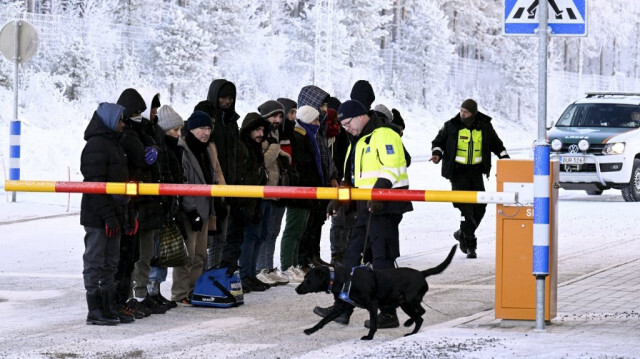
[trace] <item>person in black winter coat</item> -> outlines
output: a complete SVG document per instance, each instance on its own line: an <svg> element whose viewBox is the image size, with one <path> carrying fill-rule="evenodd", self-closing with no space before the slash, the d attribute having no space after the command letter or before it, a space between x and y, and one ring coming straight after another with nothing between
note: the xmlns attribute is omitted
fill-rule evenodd
<svg viewBox="0 0 640 359"><path fill-rule="evenodd" d="M181 152L178 146L178 140L180 137L183 125L183 118L173 110L173 108L167 105L163 105L158 109L157 116L157 130L154 135L155 143L160 143L161 148L159 162L162 157L162 183L183 183L183 170L181 160ZM168 273L167 267L162 267L152 266L149 275L149 283L147 287L148 292L152 299L156 301L164 304L170 308L177 307L177 303L166 298L161 294L160 284L165 281ZM163 205L165 223L169 225L177 224L181 228L182 222L177 220L179 208L179 198L176 196L165 196L162 201ZM185 233L183 227L181 232Z"/></svg>
<svg viewBox="0 0 640 359"><path fill-rule="evenodd" d="M115 275L118 263L121 231L125 221L126 197L119 195L97 194L83 194L81 203L80 222L84 227L86 234L84 240L85 245L83 277L88 308L87 324L112 325L120 323L119 315L112 306L115 287ZM84 177L84 182L127 182L128 176L125 155L118 143L118 134L125 127L122 118L125 107L109 103L100 103L84 133L84 138L87 142L81 154L81 171ZM133 321L133 317L128 316L123 318L122 323Z"/></svg>
<svg viewBox="0 0 640 359"><path fill-rule="evenodd" d="M236 268L240 259L240 275L243 287L247 292L254 291L263 291L269 288L255 278L257 257L259 250L258 243L261 233L262 206L261 199L251 198L233 198L231 208L233 212L230 220L227 241L222 254L222 260L223 266L228 267L230 272ZM246 115L243 121L237 148L237 168L236 185L265 185L267 180L262 149L262 141L264 137L264 130L270 126L268 122L257 113L253 112Z"/></svg>
<svg viewBox="0 0 640 359"><path fill-rule="evenodd" d="M147 287L150 269L149 265L153 250L153 238L161 229L163 222L163 212L161 202L152 196L137 196L130 203L139 224L139 230L135 235L123 237L119 267L116 301L121 304L125 304L137 312L145 315L166 313L166 308L148 297ZM127 156L127 163L131 182L158 183L160 179L160 171L157 163L159 149L153 138L153 131L150 121L142 116L147 107L143 98L135 89L129 88L122 91L117 103L125 107L124 118L125 125L120 140L120 144Z"/></svg>
<svg viewBox="0 0 640 359"><path fill-rule="evenodd" d="M459 113L453 118L446 122L432 142L432 156L430 160L437 164L442 160L442 176L451 181L452 190L475 191L485 191L482 174L488 177L491 169L491 151L500 158L510 158L502 142L491 124L491 118L477 110L477 103L471 99L467 99L462 104ZM476 258L477 239L475 233L486 211L486 204L471 204L453 203L454 207L459 208L463 219L458 230L454 234L454 238L460 242L460 248L462 252L467 254L467 258Z"/></svg>

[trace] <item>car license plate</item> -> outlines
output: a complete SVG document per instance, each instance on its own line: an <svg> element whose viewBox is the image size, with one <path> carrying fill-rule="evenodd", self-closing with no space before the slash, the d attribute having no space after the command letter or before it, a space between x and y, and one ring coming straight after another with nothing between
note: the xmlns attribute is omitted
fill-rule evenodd
<svg viewBox="0 0 640 359"><path fill-rule="evenodd" d="M585 163L584 158L585 157L579 156L562 156L560 159L560 163L563 164L577 165L581 165Z"/></svg>

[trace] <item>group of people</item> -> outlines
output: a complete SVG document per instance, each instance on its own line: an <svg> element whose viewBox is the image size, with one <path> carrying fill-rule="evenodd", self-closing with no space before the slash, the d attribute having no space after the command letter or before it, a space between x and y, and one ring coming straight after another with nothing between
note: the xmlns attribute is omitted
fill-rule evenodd
<svg viewBox="0 0 640 359"><path fill-rule="evenodd" d="M161 314L178 305L188 305L197 279L208 268L225 268L229 276L239 270L243 292L263 291L275 285L301 281L309 267L323 265L342 265L350 268L367 261L377 269L392 268L400 254L398 228L404 213L412 210L411 202L397 202L183 196L131 196L107 194L83 194L80 223L85 227L84 278L88 309L87 324L108 325L133 322L151 314ZM297 99L279 98L264 102L241 120L235 109L237 91L234 83L218 78L210 84L206 100L199 102L186 121L170 106L161 104L159 93L146 89L125 89L115 103L100 103L83 135L87 142L81 156L81 170L85 181L315 187L353 187L369 189L409 189L408 167L412 160L401 140L405 124L398 110L379 104L372 108L376 96L369 82L360 79L354 84L349 99L342 102L313 84L302 88ZM457 116L446 123L433 142L432 159L436 164L443 159L442 174L451 181L453 190L484 190L482 174L489 175L492 152L504 159L508 156L488 117L478 111L474 100L465 100ZM160 294L160 284L167 278L167 268L152 266L155 239L167 224L178 226L183 234L188 254L188 264L174 268L170 300ZM468 258L474 258L477 241L474 233L484 214L485 205L454 204L463 213L460 229L453 234ZM329 264L320 258L321 228L330 217L331 258ZM380 308L378 328L399 326L395 308ZM276 242L283 220L279 270L274 264ZM331 309L315 307L313 312L324 317ZM348 325L350 313L345 313L335 320Z"/></svg>

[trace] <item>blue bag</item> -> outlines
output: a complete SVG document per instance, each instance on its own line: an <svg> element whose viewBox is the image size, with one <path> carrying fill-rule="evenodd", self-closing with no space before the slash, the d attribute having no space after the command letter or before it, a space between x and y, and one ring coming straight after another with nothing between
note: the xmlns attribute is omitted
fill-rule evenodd
<svg viewBox="0 0 640 359"><path fill-rule="evenodd" d="M214 268L206 271L197 279L191 300L191 304L197 306L205 306L223 308L234 307L244 303L243 296L243 292L239 272L235 271L230 277L226 273L228 268Z"/></svg>

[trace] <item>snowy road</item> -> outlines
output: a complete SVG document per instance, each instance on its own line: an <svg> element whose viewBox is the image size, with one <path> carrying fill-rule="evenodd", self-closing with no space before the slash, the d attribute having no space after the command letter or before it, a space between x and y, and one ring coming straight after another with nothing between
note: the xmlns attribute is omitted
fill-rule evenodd
<svg viewBox="0 0 640 359"><path fill-rule="evenodd" d="M311 326L319 319L311 311L314 305L329 305L332 299L326 294L297 296L292 285L273 288L266 292L246 294L246 304L237 309L176 308L164 315L154 315L129 325L102 327L85 325L86 307L81 277L83 228L78 224L78 216L62 217L0 225L0 358L87 358L92 357L157 358L237 357L241 358L352 357L361 350L398 339L409 330L402 328L378 331L372 344L358 340L366 331L362 324L368 315L362 310L356 310L348 327L331 324L311 336L303 335L302 330ZM607 191L602 196L592 197L580 192L562 192L560 204L558 282L562 283L605 267L635 259L640 251L639 231L637 224L640 206L622 201L619 191ZM495 235L495 206L490 205L485 218L477 234L479 239L478 260L468 260L459 253L444 274L430 278L431 289L424 299L428 306L423 328L490 309L494 306ZM451 235L457 224L458 213L449 203L418 203L401 224L401 265L424 269L441 262L454 240ZM442 189L448 189L448 183L439 178L439 166L421 163L410 168L413 188ZM13 210L12 204L2 203L0 207L1 219L23 217L28 214ZM24 194L24 202L33 201L32 211L42 208L33 194ZM323 257L328 259L328 225L323 232ZM170 293L170 281L162 285L163 294ZM444 345L440 350L445 354L451 349ZM492 346L491 339L478 345ZM487 189L495 189L495 183L488 183ZM400 322L407 318L401 313Z"/></svg>

